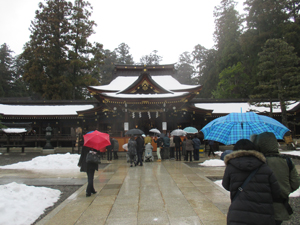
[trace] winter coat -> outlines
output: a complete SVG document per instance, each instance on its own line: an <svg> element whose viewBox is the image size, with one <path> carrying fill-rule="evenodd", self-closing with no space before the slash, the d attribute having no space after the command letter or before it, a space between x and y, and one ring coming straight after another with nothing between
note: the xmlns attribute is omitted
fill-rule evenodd
<svg viewBox="0 0 300 225"><path fill-rule="evenodd" d="M163 146L166 147L170 147L170 138L168 136L164 136L163 139Z"/></svg>
<svg viewBox="0 0 300 225"><path fill-rule="evenodd" d="M152 141L152 138L150 136L146 136L144 140L146 146L147 143L150 143L151 145Z"/></svg>
<svg viewBox="0 0 300 225"><path fill-rule="evenodd" d="M299 180L299 175L293 163L290 159L291 165L291 169L289 168L286 157L278 153L278 145L277 140L274 134L269 132L264 133L260 134L255 138L254 143L256 146L258 151L262 152L265 156L267 161L268 166L272 169L277 179L281 189L281 193L280 198L278 202L274 202L275 218L277 220L281 220L281 221L291 219L282 201L286 200L291 192L293 192L299 188L300 181Z"/></svg>
<svg viewBox="0 0 300 225"><path fill-rule="evenodd" d="M114 142L112 138L110 138L111 145L106 146L106 150L109 151L113 151L114 147Z"/></svg>
<svg viewBox="0 0 300 225"><path fill-rule="evenodd" d="M114 152L118 152L119 148L119 143L116 139L112 139L114 143L113 147L114 145L113 150Z"/></svg>
<svg viewBox="0 0 300 225"><path fill-rule="evenodd" d="M182 154L185 155L186 153L186 140L182 141Z"/></svg>
<svg viewBox="0 0 300 225"><path fill-rule="evenodd" d="M280 188L274 174L271 169L267 166L265 157L260 153L254 150L239 150L241 151L236 151L226 156L224 161L226 166L222 183L223 187L230 192L230 197L232 201L227 216L227 224L241 224L270 225L275 224L275 221L273 205L273 200L278 198L280 195ZM259 167L259 169L246 186L244 186L243 191L239 193L236 199L233 199L239 188L247 178L251 172Z"/></svg>
<svg viewBox="0 0 300 225"><path fill-rule="evenodd" d="M149 143L145 145L145 149L146 151L149 150L152 152L153 148L154 147L150 144L152 143Z"/></svg>
<svg viewBox="0 0 300 225"><path fill-rule="evenodd" d="M87 163L86 161L87 153L88 155L89 151L93 151L97 152L98 155L101 152L88 148L90 147L83 146L82 149L78 164L78 165L80 168L80 172L87 172L87 168L89 167L93 168L98 171L98 164L92 163Z"/></svg>
<svg viewBox="0 0 300 225"><path fill-rule="evenodd" d="M175 147L174 138L175 137L171 137L170 140L170 147L173 148Z"/></svg>
<svg viewBox="0 0 300 225"><path fill-rule="evenodd" d="M137 153L137 149L136 151L137 144L135 140L129 140L128 145L128 154L131 155L136 155Z"/></svg>
<svg viewBox="0 0 300 225"><path fill-rule="evenodd" d="M163 146L163 139L159 137L156 141L154 138L154 142L157 143L157 147L160 148Z"/></svg>
<svg viewBox="0 0 300 225"><path fill-rule="evenodd" d="M193 145L193 141L191 139L187 139L186 142L186 149L184 150L189 151L193 151L194 149Z"/></svg>
<svg viewBox="0 0 300 225"><path fill-rule="evenodd" d="M192 139L194 148L195 150L199 150L201 143L199 139L195 137L195 138Z"/></svg>
<svg viewBox="0 0 300 225"><path fill-rule="evenodd" d="M179 148L182 142L181 138L178 136L174 136L173 142L175 143L175 147Z"/></svg>
<svg viewBox="0 0 300 225"><path fill-rule="evenodd" d="M136 142L137 146L136 147L137 153L142 153L144 149L144 139L140 136L136 138Z"/></svg>

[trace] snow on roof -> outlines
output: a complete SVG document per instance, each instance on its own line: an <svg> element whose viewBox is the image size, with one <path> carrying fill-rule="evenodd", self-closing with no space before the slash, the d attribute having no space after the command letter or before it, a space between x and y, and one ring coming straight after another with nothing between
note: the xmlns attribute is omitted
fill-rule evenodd
<svg viewBox="0 0 300 225"><path fill-rule="evenodd" d="M129 86L133 83L138 79L138 76L120 76L112 80L110 84L106 85L96 86L90 86L90 87L98 90L115 91L119 91L123 90ZM191 89L199 86L197 85L187 85L179 83L177 80L170 75L157 75L155 76L151 76L152 79L162 87L165 89L170 90L176 90Z"/></svg>
<svg viewBox="0 0 300 225"><path fill-rule="evenodd" d="M6 133L24 133L28 131L24 128L2 128L1 130Z"/></svg>
<svg viewBox="0 0 300 225"><path fill-rule="evenodd" d="M40 115L38 116L45 115L77 115L77 111L79 111L91 109L95 107L92 105L10 105L0 104L0 114L7 115Z"/></svg>
<svg viewBox="0 0 300 225"><path fill-rule="evenodd" d="M255 106L245 102L246 103L196 103L195 106L199 108L209 110L213 110L213 113L227 113L238 112L236 113L252 111L257 112L269 112L271 108L267 107L261 107ZM293 104L287 106L287 110L291 110L292 109L300 103L297 102ZM276 113L281 113L281 109L280 107L278 108L273 108L273 112Z"/></svg>
<svg viewBox="0 0 300 225"><path fill-rule="evenodd" d="M187 92L176 92L174 93L170 93L160 94L154 93L156 94L123 94L111 93L107 93L103 94L104 96L120 98L133 98L137 99L144 98L142 99L151 98L171 98L183 96L184 95L189 93Z"/></svg>

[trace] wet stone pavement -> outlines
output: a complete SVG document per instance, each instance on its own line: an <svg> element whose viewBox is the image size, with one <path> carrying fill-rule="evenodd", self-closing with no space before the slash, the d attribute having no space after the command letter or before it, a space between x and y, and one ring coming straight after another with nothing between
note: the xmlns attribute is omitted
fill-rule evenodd
<svg viewBox="0 0 300 225"><path fill-rule="evenodd" d="M97 193L88 198L85 196L86 182L86 175L77 171L73 171L64 174L42 173L28 172L13 170L1 170L0 182L20 179L25 183L52 184L58 184L62 186L73 185L79 189L72 194L57 206L43 218L39 220L36 224L40 225L45 224L65 225L70 224L92 224L128 224L132 225L137 224L196 224L219 225L226 224L226 214L230 204L229 193L220 187L213 183L213 181L223 176L225 167L201 167L196 162L190 163L181 161L167 160L160 162L150 162L144 163L144 166L130 167L124 157L118 160L114 160L112 164L103 164L101 169L95 175L94 185ZM291 222L283 224L298 224L299 219L296 223ZM202 162L208 158L201 158L199 162Z"/></svg>

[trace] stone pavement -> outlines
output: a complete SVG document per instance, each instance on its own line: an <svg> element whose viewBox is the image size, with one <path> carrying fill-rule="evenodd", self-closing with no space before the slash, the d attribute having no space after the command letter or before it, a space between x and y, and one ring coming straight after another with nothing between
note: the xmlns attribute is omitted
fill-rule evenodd
<svg viewBox="0 0 300 225"><path fill-rule="evenodd" d="M221 179L223 175L225 167L201 167L195 166L191 167L182 161L167 160L160 162L145 162L144 166L130 167L124 158L120 160L114 160L113 163L104 168L99 170L95 175L94 185L97 193L89 198L85 196L86 183L77 191L57 207L45 217L36 224L41 225L70 225L117 224L115 225L128 224L132 225L137 224L196 224L219 225L226 224L226 214L230 204L229 193L215 184L207 177L212 177ZM82 173L78 178L82 179ZM201 161L206 160L203 157Z"/></svg>

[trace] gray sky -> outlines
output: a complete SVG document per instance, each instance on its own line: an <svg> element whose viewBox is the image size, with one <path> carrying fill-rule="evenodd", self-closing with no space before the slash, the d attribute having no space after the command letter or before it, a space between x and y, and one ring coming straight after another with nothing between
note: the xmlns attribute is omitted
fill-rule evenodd
<svg viewBox="0 0 300 225"><path fill-rule="evenodd" d="M211 48L214 44L213 39L213 34L215 27L213 14L214 6L220 5L220 0L187 0L183 1L173 0L153 0L149 1L141 0L89 0L93 8L93 13L91 18L96 22L95 33L88 39L92 42L96 41L104 45L104 49L114 50L122 42L126 43L130 48L130 52L137 63L143 55L149 55L153 50L157 50L159 55L163 57L162 64L171 64L177 62L180 54L186 51L192 52L195 45L200 44L207 48ZM6 43L15 54L20 54L24 45L29 39L30 32L29 31L30 23L34 18L39 2L44 2L44 0L0 0L0 28L1 32L0 39L0 45ZM236 0L238 3L237 9L241 11L243 7L244 0Z"/></svg>

